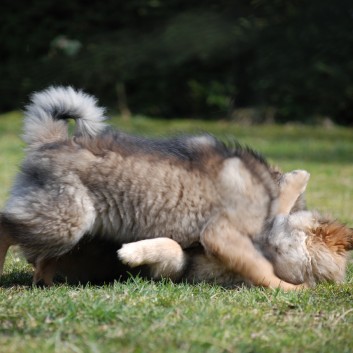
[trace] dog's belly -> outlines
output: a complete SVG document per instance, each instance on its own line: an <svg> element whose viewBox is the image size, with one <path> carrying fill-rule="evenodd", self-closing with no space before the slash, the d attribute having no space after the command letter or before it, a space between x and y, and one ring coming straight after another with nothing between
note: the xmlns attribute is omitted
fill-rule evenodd
<svg viewBox="0 0 353 353"><path fill-rule="evenodd" d="M158 200L152 205L146 200L142 201L137 205L126 196L114 201L114 207L111 206L99 211L93 229L92 233L99 235L104 234L104 237L123 243L144 239L160 237L167 237L175 240L183 247L189 247L191 244L199 241L201 232L212 214L212 209L201 208L195 209L184 207L182 205L173 207L167 202L158 206ZM112 205L113 201L107 204Z"/></svg>
<svg viewBox="0 0 353 353"><path fill-rule="evenodd" d="M116 239L120 242L126 242L159 237L166 237L174 239L184 248L199 240L202 229L215 211L217 200L217 196L213 187L213 183L207 178L202 178L199 174L190 172L179 168L168 168L162 163L149 164L142 162L131 163L124 161L124 163L114 163L114 166L125 164L122 168L113 168L104 183L97 180L92 184L101 186L90 190L97 212L97 218L92 231L96 234L103 234L107 237ZM100 179L96 173L94 177ZM101 165L99 171L103 170Z"/></svg>

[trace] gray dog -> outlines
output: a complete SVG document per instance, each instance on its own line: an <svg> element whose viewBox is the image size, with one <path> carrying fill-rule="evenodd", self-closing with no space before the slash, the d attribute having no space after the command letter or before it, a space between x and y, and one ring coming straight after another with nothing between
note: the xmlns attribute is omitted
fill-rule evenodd
<svg viewBox="0 0 353 353"><path fill-rule="evenodd" d="M151 140L128 135L106 128L103 109L97 107L95 99L75 89L56 87L33 95L31 104L27 107L24 130L24 139L27 144L27 154L1 216L0 263L1 268L8 248L11 244L19 244L29 262L35 265L34 283L43 280L47 284L51 284L55 269L55 259L69 252L86 233L93 237L102 236L123 243L152 238L167 237L174 240L183 248L187 248L198 242L228 270L239 274L253 284L290 290L299 287L283 281L275 275L271 264L253 245L254 238L261 233L266 220L272 219L277 211L278 190L265 161L254 152L240 147L228 148L211 136L187 136L164 140ZM69 138L66 120L71 117L76 120L76 132Z"/></svg>

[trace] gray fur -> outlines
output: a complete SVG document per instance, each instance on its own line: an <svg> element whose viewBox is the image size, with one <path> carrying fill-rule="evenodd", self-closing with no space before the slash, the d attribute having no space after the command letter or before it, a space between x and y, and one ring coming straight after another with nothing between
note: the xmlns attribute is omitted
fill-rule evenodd
<svg viewBox="0 0 353 353"><path fill-rule="evenodd" d="M173 139L149 140L106 129L104 123L103 109L96 107L95 99L71 88L58 87L35 94L26 111L24 138L28 145L26 156L1 216L1 226L22 248L28 260L38 265L48 259L62 256L73 248L86 233L93 237L102 236L120 243L160 237L172 238L184 249L201 240L210 253L214 252L230 267L242 266L254 277L257 284L262 284L265 276L270 278L266 285L277 286L282 282L274 275L270 263L254 248L250 239L254 241L268 219L273 217L277 206L278 189L265 160L255 152L237 145L233 148L229 148L209 135L195 136L181 136ZM62 121L69 115L75 118L77 127L73 137L68 136L66 124ZM245 268L239 258L246 248L249 252ZM229 237L235 252L229 255L225 240ZM256 273L257 266L266 269L266 275ZM229 256L237 258L235 263Z"/></svg>

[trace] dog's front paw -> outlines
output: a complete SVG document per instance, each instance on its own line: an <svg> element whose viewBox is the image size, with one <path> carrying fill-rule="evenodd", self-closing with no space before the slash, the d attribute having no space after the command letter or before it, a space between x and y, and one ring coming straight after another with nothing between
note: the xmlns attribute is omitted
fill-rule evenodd
<svg viewBox="0 0 353 353"><path fill-rule="evenodd" d="M133 268L138 266L143 265L144 259L143 252L142 248L137 244L139 243L130 243L128 244L124 244L121 249L120 248L117 252L118 257L122 262L122 263L129 266Z"/></svg>
<svg viewBox="0 0 353 353"><path fill-rule="evenodd" d="M289 190L297 193L300 194L304 193L305 190L308 182L310 178L310 173L304 170L294 170L294 171L287 173L283 175L283 179L281 182L281 190L284 191Z"/></svg>

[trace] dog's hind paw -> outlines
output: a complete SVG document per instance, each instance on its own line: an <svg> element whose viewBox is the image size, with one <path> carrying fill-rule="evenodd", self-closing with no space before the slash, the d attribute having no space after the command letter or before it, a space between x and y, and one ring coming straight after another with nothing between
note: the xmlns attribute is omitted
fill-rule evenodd
<svg viewBox="0 0 353 353"><path fill-rule="evenodd" d="M140 247L138 243L131 243L127 244L123 244L122 248L117 251L117 255L121 262L126 265L133 268L144 264L144 252L141 246Z"/></svg>

